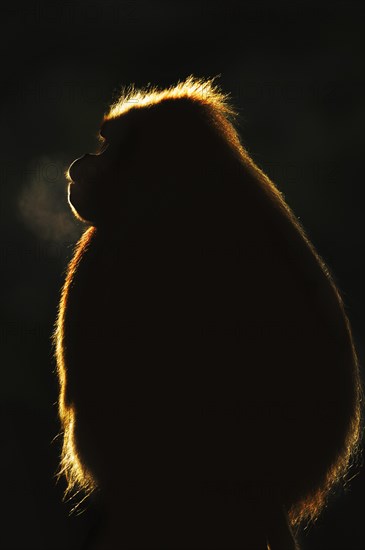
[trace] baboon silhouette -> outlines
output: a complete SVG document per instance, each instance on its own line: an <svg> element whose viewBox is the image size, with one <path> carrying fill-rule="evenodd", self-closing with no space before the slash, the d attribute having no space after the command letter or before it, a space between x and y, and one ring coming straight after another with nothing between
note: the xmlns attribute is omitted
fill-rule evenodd
<svg viewBox="0 0 365 550"><path fill-rule="evenodd" d="M189 78L166 90L126 88L104 117L100 131L101 151L78 158L68 169L69 203L76 217L90 224L77 244L64 282L54 334L55 353L60 386L59 412L64 434L60 473L67 477L68 494L80 489L87 495L98 489L106 513L106 528L97 548L135 547L150 548L236 548L282 550L298 547L292 529L318 516L332 487L342 479L359 447L361 390L358 362L347 315L333 278L278 189L250 158L235 129L236 114L227 95L210 79Z"/></svg>

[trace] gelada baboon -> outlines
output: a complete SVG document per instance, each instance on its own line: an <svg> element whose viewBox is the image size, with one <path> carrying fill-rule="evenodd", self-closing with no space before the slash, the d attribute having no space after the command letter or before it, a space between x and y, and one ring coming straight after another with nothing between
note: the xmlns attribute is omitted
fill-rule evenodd
<svg viewBox="0 0 365 550"><path fill-rule="evenodd" d="M292 528L318 516L332 487L344 477L359 445L361 390L357 357L342 300L329 272L278 189L254 163L242 145L234 125L237 114L213 80L189 78L168 89L126 89L104 117L100 131L101 150L75 160L67 172L70 205L76 217L90 224L77 244L62 291L54 337L60 390L59 412L63 430L63 447L60 471L66 475L69 493L81 488L88 494L97 489L106 511L107 523L99 548L234 548L283 550L296 547Z"/></svg>

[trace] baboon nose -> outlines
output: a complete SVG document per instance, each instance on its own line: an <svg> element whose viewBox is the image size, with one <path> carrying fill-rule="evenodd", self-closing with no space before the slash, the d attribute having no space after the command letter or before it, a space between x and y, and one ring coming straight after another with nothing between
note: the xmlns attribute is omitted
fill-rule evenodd
<svg viewBox="0 0 365 550"><path fill-rule="evenodd" d="M91 155L86 154L81 157L76 159L69 167L69 173L70 177L73 181L77 181L81 179L86 179L95 175L95 168L91 165L90 160Z"/></svg>

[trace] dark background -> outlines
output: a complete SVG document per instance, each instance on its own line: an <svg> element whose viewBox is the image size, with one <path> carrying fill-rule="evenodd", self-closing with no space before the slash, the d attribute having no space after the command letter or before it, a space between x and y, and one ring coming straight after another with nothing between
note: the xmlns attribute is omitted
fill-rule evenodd
<svg viewBox="0 0 365 550"><path fill-rule="evenodd" d="M60 449L58 439L52 442L59 429L56 406L57 390L50 340L64 270L82 228L71 216L66 201L64 171L73 159L95 148L97 128L105 109L123 84L168 86L191 74L201 77L221 75L219 82L239 109L242 141L255 161L278 185L335 277L351 320L360 360L364 363L364 261L364 193L363 188L364 104L362 100L364 77L362 3L349 1L321 3L295 2L112 2L10 3L3 7L0 34L2 56L1 77L1 244L2 306L1 337L1 462L2 482L0 548L9 549L79 549L93 519L93 508L80 515L68 517L70 506L61 502L63 483L55 484L54 474ZM303 550L352 550L364 548L364 473L359 467L352 472L359 472L346 491L338 491L316 525L301 533Z"/></svg>

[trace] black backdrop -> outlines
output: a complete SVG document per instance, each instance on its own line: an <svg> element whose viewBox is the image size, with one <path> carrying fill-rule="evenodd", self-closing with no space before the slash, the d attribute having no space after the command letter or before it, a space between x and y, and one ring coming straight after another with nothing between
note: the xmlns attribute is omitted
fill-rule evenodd
<svg viewBox="0 0 365 550"><path fill-rule="evenodd" d="M244 144L256 162L278 185L335 277L351 319L360 359L363 364L364 309L363 282L364 206L362 156L364 141L364 105L362 98L364 77L363 42L363 19L360 2L334 1L326 3L290 2L152 2L141 1L69 2L29 2L23 5L12 1L3 5L1 17L1 173L0 203L2 227L0 238L2 289L1 354L1 463L2 483L0 547L6 549L79 549L93 519L92 508L79 516L68 517L69 506L61 503L63 484L56 485L52 477L57 465L59 440L52 441L58 430L56 407L57 389L50 340L64 268L82 228L71 216L66 203L64 171L73 159L96 147L95 137L102 114L119 88L130 83L169 85L191 74L205 77L220 74L220 86L231 93L233 101L240 111L240 131ZM352 550L365 548L364 518L364 473L361 469L346 491L339 491L317 523L301 534L303 550Z"/></svg>

